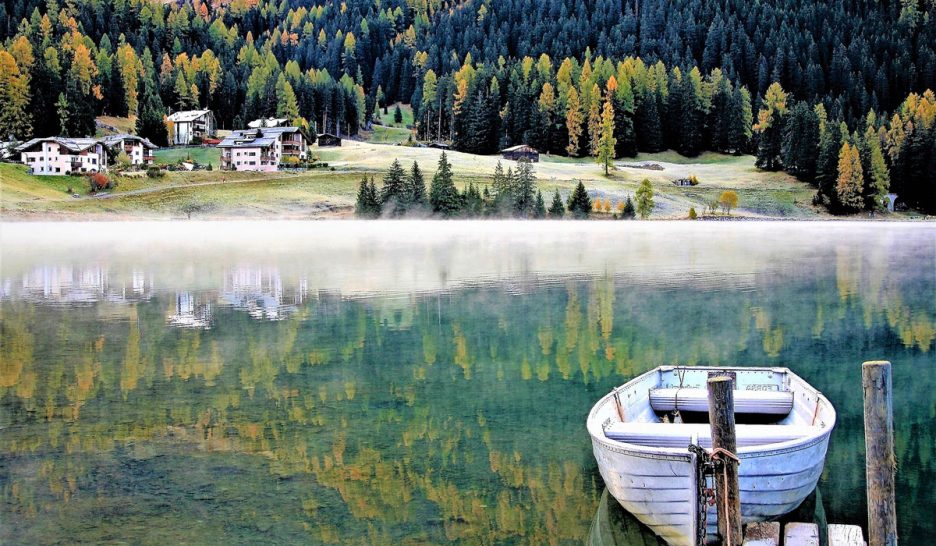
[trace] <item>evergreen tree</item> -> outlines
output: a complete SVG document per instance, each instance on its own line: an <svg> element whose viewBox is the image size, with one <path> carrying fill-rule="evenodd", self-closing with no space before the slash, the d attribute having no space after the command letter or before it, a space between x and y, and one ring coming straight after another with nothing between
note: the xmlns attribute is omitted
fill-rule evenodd
<svg viewBox="0 0 936 546"><path fill-rule="evenodd" d="M444 217L452 217L457 215L460 211L461 203L461 199L453 181L451 166L444 151L443 150L438 164L438 168L433 178L430 188L430 202L433 212Z"/></svg>
<svg viewBox="0 0 936 546"><path fill-rule="evenodd" d="M589 104L587 124L588 131L587 132L589 144L589 154L597 158L599 151L599 142L601 135L601 126L602 122L601 109L601 92L596 82L592 87L589 97Z"/></svg>
<svg viewBox="0 0 936 546"><path fill-rule="evenodd" d="M592 202L582 182L580 180L569 197L567 208L570 214L577 219L583 219L588 217L592 209Z"/></svg>
<svg viewBox="0 0 936 546"><path fill-rule="evenodd" d="M546 217L547 212L543 196L541 190L538 190L536 196L535 203L534 203L532 216L537 219L541 219Z"/></svg>
<svg viewBox="0 0 936 546"><path fill-rule="evenodd" d="M621 215L623 219L631 219L635 218L636 214L636 209L633 201L629 195L628 195L625 202Z"/></svg>
<svg viewBox="0 0 936 546"><path fill-rule="evenodd" d="M378 218L381 214L381 205L377 190L372 178L369 183L366 174L360 183L356 201L355 212L358 217L365 218Z"/></svg>
<svg viewBox="0 0 936 546"><path fill-rule="evenodd" d="M565 207L562 201L558 188L554 192L553 200L548 210L549 217L555 219L562 218L565 214Z"/></svg>
<svg viewBox="0 0 936 546"><path fill-rule="evenodd" d="M519 216L526 217L530 216L533 212L535 202L535 177L531 162L524 158L519 161L515 177L514 202L514 213Z"/></svg>
<svg viewBox="0 0 936 546"><path fill-rule="evenodd" d="M839 123L825 123L825 129L821 131L820 141L815 180L818 187L818 201L833 209L837 201L837 195L835 190L838 174L838 168L839 156L842 145L842 135Z"/></svg>
<svg viewBox="0 0 936 546"><path fill-rule="evenodd" d="M397 104L394 110L394 123L398 124L402 124L403 120L403 116L402 111L399 104Z"/></svg>
<svg viewBox="0 0 936 546"><path fill-rule="evenodd" d="M836 193L838 197L838 202L844 211L857 211L863 207L864 201L862 197L863 175L858 149L846 141L841 148L838 165L838 176L836 186Z"/></svg>
<svg viewBox="0 0 936 546"><path fill-rule="evenodd" d="M427 205L426 188L423 175L419 167L418 163L414 161L408 176L406 183L408 190L408 203L411 208L418 210L424 209Z"/></svg>
<svg viewBox="0 0 936 546"><path fill-rule="evenodd" d="M465 217L472 218L480 217L483 212L483 200L481 194L474 183L469 183L462 198L462 213Z"/></svg>
<svg viewBox="0 0 936 546"><path fill-rule="evenodd" d="M142 98L139 115L136 120L135 127L137 135L148 139L158 146L168 146L168 134L165 122L165 112L163 104L155 88L155 84L144 79L140 84L142 91Z"/></svg>
<svg viewBox="0 0 936 546"><path fill-rule="evenodd" d="M398 217L405 214L411 199L411 190L407 184L405 172L397 159L395 159L384 176L383 179L383 185L380 198L381 198L382 210L392 217Z"/></svg>
<svg viewBox="0 0 936 546"><path fill-rule="evenodd" d="M864 188L863 193L866 208L872 210L876 209L882 206L890 187L890 175L882 151L880 138L874 128L873 124L869 124L866 130L863 141L863 155L867 154L867 169L864 164L866 159L862 158L862 166L864 174Z"/></svg>
<svg viewBox="0 0 936 546"><path fill-rule="evenodd" d="M645 178L640 184L636 192L636 211L643 220L649 217L655 205L653 198L654 194L650 180Z"/></svg>
<svg viewBox="0 0 936 546"><path fill-rule="evenodd" d="M609 175L609 170L614 161L617 141L614 135L615 125L613 108L609 97L604 104L601 120L601 130L597 150L597 160L603 167L605 176Z"/></svg>
<svg viewBox="0 0 936 546"><path fill-rule="evenodd" d="M775 82L769 87L763 100L763 106L758 115L758 122L754 129L760 134L757 153L756 166L761 169L771 171L779 170L782 166L781 154L784 116L787 111L787 95L779 84Z"/></svg>
<svg viewBox="0 0 936 546"><path fill-rule="evenodd" d="M819 120L814 110L802 101L798 101L789 111L783 129L782 158L784 167L787 172L804 181L812 181L815 175L819 149Z"/></svg>

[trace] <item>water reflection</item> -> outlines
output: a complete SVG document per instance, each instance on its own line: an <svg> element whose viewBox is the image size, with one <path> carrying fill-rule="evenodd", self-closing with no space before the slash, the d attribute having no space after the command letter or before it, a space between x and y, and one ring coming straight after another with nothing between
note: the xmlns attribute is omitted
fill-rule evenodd
<svg viewBox="0 0 936 546"><path fill-rule="evenodd" d="M508 234L465 222L439 228L481 231L443 235L411 233L396 248L373 226L338 234L330 224L287 228L278 248L214 238L206 248L184 242L144 253L114 243L92 253L39 240L10 243L4 226L0 340L0 542L42 543L62 540L153 542L352 542L579 543L588 538L603 489L583 426L585 413L601 392L663 362L789 365L837 404L840 419L823 478L826 509L836 521L860 522L864 513L860 397L853 377L862 358L887 357L894 361L901 534L909 543L936 531L920 514L936 508L925 486L934 476L933 348L936 337L936 230L923 226L710 226L623 229L615 223L544 238L532 223L502 224Z"/></svg>

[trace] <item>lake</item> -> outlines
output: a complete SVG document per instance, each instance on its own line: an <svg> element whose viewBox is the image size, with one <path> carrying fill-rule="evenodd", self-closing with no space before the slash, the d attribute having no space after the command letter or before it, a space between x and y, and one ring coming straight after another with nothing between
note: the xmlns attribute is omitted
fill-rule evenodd
<svg viewBox="0 0 936 546"><path fill-rule="evenodd" d="M786 365L825 393L840 413L819 488L829 521L862 524L865 518L861 362L884 358L894 363L899 531L902 544L925 544L936 532L936 498L930 485L936 481L936 225L919 223L669 222L195 222L2 224L0 240L0 542L13 545L84 542L176 543L575 544L587 540L604 492L583 421L593 402L613 387L659 364Z"/></svg>

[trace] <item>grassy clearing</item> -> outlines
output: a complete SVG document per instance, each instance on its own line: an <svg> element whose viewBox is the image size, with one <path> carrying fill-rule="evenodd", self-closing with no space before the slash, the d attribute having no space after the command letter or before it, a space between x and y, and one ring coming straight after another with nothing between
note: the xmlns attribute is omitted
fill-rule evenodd
<svg viewBox="0 0 936 546"><path fill-rule="evenodd" d="M204 146L181 146L183 147L162 148L155 151L154 155L156 163L165 165L174 164L184 160L192 160L205 165L209 163L218 168L220 161L220 153L218 149L214 147Z"/></svg>
<svg viewBox="0 0 936 546"><path fill-rule="evenodd" d="M408 129L396 127L387 127L378 125L374 125L373 130L365 134L365 141L377 144L400 144L408 141L413 133Z"/></svg>
<svg viewBox="0 0 936 546"><path fill-rule="evenodd" d="M23 166L0 165L4 211L13 213L100 217L180 217L184 206L193 203L207 207L206 215L217 217L232 216L302 218L351 212L359 180L365 175L379 178L395 158L407 169L417 160L429 185L442 151L435 149L387 145L345 140L340 148L312 148L313 153L332 167L327 170L315 170L300 174L211 171L173 172L157 179L115 177L119 187L106 198L95 197L69 198L64 190L69 184L86 194L83 177L35 177L27 175ZM692 206L700 212L726 188L737 192L741 203L734 214L757 217L814 218L827 215L810 204L815 189L784 174L757 172L752 156L728 156L706 153L695 163L669 152L618 161L619 167L606 177L591 158L542 157L534 168L547 203L557 187L564 198L581 179L593 196L617 203L634 194L642 178L649 178L656 192L654 218L684 218ZM471 182L483 186L488 184L497 161L515 169L516 164L496 156L479 156L452 151L447 153L460 188ZM216 148L191 147L159 150L162 163L188 157L217 165ZM694 174L702 181L697 187L675 187L671 180ZM622 166L637 161L652 161L662 165L662 172Z"/></svg>
<svg viewBox="0 0 936 546"><path fill-rule="evenodd" d="M385 114L383 108L380 108L377 112L378 117L383 125L389 127L405 128L409 126L413 125L413 113L412 108L409 104L396 103L387 106ZM394 121L394 114L396 106L400 106L403 120L401 124Z"/></svg>
<svg viewBox="0 0 936 546"><path fill-rule="evenodd" d="M98 116L96 120L109 126L116 128L118 133L134 133L135 131L136 117L131 117ZM98 128L98 136L103 136L107 134L113 134L113 131L105 130Z"/></svg>

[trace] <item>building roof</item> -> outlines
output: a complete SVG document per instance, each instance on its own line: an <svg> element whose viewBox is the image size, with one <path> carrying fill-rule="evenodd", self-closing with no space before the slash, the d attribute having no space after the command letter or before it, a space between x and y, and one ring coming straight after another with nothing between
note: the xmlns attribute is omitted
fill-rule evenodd
<svg viewBox="0 0 936 546"><path fill-rule="evenodd" d="M277 127L285 125L289 120L286 118L274 118L263 118L252 121L248 123L248 128L273 127Z"/></svg>
<svg viewBox="0 0 936 546"><path fill-rule="evenodd" d="M190 110L188 111L180 111L172 113L167 117L168 121L177 122L191 122L212 112L209 110Z"/></svg>
<svg viewBox="0 0 936 546"><path fill-rule="evenodd" d="M113 146L125 140L130 140L140 142L147 148L154 149L158 148L157 146L147 139L139 136L125 133L109 135L100 139L102 143L108 146Z"/></svg>
<svg viewBox="0 0 936 546"><path fill-rule="evenodd" d="M99 140L94 138L79 138L57 137L52 137L34 138L16 147L15 150L19 152L23 152L42 142L55 142L61 146L63 146L72 151L77 152L83 151L99 143Z"/></svg>
<svg viewBox="0 0 936 546"><path fill-rule="evenodd" d="M508 152L514 152L519 151L526 152L539 153L536 149L528 145L524 144L521 144L506 148L500 151L503 153Z"/></svg>
<svg viewBox="0 0 936 546"><path fill-rule="evenodd" d="M256 128L232 131L230 135L227 136L216 146L220 148L242 148L265 147L273 145L282 134L298 132L302 130L297 127L262 127Z"/></svg>

